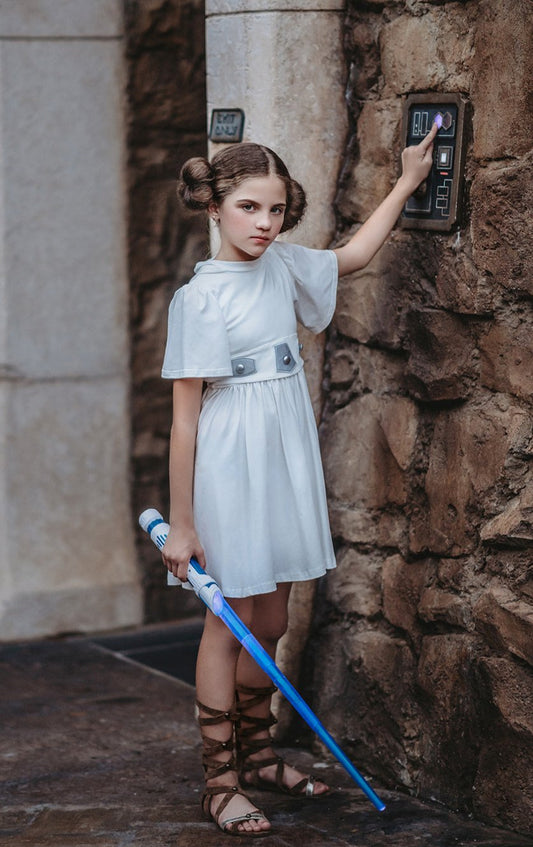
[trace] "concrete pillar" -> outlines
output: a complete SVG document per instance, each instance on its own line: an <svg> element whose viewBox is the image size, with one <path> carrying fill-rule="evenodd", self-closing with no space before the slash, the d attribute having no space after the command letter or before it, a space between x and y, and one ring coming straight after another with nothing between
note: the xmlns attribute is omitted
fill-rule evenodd
<svg viewBox="0 0 533 847"><path fill-rule="evenodd" d="M124 107L122 0L29 0L23 3L0 3L0 638L8 640L71 631L87 631L138 623L142 615L140 580L136 570L129 505L128 474L129 457L128 308L125 252Z"/></svg>
<svg viewBox="0 0 533 847"><path fill-rule="evenodd" d="M286 163L292 175L304 185L308 200L308 209L302 223L286 240L322 249L330 244L334 233L333 201L347 134L347 116L344 98L346 71L343 50L343 0L299 0L289 3L284 0L206 0L207 83L208 117L213 108L242 108L245 114L244 140L262 143L274 149ZM313 584L300 583L293 589L288 637L281 643L279 659L289 675L294 677L308 629L313 597ZM320 411L324 339L302 331L307 376L316 414ZM210 143L210 154L221 146Z"/></svg>

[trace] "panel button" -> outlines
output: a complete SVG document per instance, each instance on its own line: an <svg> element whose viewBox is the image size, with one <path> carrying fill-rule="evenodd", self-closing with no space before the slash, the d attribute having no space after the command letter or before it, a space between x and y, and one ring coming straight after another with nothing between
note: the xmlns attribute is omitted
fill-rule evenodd
<svg viewBox="0 0 533 847"><path fill-rule="evenodd" d="M449 169L452 167L453 157L453 148L450 146L439 146L437 150L437 164L439 168Z"/></svg>

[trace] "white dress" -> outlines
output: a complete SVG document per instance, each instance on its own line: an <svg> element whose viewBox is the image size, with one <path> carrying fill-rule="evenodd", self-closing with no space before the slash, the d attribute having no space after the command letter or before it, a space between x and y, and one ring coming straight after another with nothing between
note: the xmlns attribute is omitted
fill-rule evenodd
<svg viewBox="0 0 533 847"><path fill-rule="evenodd" d="M208 261L197 264L192 280L176 292L170 306L167 343L162 374L166 378L202 377L207 383L198 424L193 498L195 527L206 554L207 569L227 597L243 597L275 591L277 583L306 580L320 576L335 566L318 438L297 338L297 321L317 334L327 326L334 312L338 271L335 253L274 242L259 259L245 262Z"/></svg>

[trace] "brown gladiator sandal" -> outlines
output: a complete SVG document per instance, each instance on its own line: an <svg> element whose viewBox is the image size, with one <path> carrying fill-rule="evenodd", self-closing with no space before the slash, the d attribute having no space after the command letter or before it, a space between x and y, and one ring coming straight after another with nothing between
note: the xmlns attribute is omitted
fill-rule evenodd
<svg viewBox="0 0 533 847"><path fill-rule="evenodd" d="M203 750L202 761L206 782L229 772L236 771L236 760L234 754L234 733L233 729L238 715L232 711L225 712L212 709L197 701L198 718L203 744ZM240 789L237 782L233 785L224 785L206 786L201 801L202 809L207 819L214 821L223 833L235 836L260 837L271 834L271 830L246 831L238 828L239 824L252 820L267 820L261 809L239 816L220 820L222 814L233 798L238 795L247 796ZM220 741L206 736L203 731L203 727L219 724L228 721L231 725L230 735L227 741ZM211 803L214 796L224 795L214 814L211 810ZM216 758L220 753L230 753L230 757L223 760ZM201 712L207 713L208 717L202 717Z"/></svg>
<svg viewBox="0 0 533 847"><path fill-rule="evenodd" d="M257 753L270 747L272 743L268 729L277 723L277 718L270 712L268 717L260 717L247 714L248 710L267 700L277 691L276 685L262 688L254 688L238 685L236 691L236 708L239 718L236 725L236 744L238 773L243 785L263 790L284 793L293 796L306 797L325 796L328 792L323 792L319 795L314 794L315 777L311 776L305 777L289 789L284 783L283 778L286 765L283 759L276 754L262 759L250 758ZM276 764L275 780L271 781L263 778L259 775L259 770ZM266 729L267 735L262 734ZM245 700L242 695L247 695Z"/></svg>

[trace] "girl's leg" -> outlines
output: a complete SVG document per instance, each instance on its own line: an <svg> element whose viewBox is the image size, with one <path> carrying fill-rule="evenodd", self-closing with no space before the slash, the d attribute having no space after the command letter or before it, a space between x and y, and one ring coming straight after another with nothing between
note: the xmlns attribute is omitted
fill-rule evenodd
<svg viewBox="0 0 533 847"><path fill-rule="evenodd" d="M244 749L259 749L246 755L248 769L252 762L276 758L276 762L256 771L258 777L265 782L275 785L277 776L282 779L283 786L289 790L301 784L301 793L305 794L308 781L306 776L297 770L283 763L281 768L270 744L264 744L270 737L268 728L271 723L271 710L272 682L247 652L242 650L239 656L237 667L237 676L238 710L242 716L242 728L245 734L241 736ZM275 592L250 598L253 602L250 628L253 634L274 660L278 641L287 629L288 617L288 604L291 588L291 583L281 583ZM328 791L330 787L316 780L308 790L309 794L317 796ZM246 785L246 773L241 780L242 784ZM245 720L249 717L253 719L247 724ZM299 787L295 793L300 793Z"/></svg>
<svg viewBox="0 0 533 847"><path fill-rule="evenodd" d="M207 610L206 618L198 655L196 685L200 724L204 743L204 766L206 773L207 795L204 802L207 811L215 818L223 830L226 820L259 812L246 796L234 790L238 783L234 759L233 721L235 701L235 680L237 663L241 646L222 621ZM257 819L247 819L235 825L238 832L252 834L270 829L270 822L262 815ZM231 601L238 615L245 619L250 618L252 599ZM234 792L232 797L228 792L231 788Z"/></svg>

